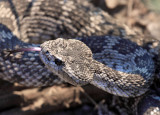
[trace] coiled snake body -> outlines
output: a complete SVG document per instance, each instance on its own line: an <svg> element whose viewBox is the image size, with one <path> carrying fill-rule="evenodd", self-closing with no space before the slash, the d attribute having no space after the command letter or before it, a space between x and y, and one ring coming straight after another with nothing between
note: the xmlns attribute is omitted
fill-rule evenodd
<svg viewBox="0 0 160 115"><path fill-rule="evenodd" d="M62 1L64 0L42 0L30 2L26 0L20 4L20 0L10 0L8 1L0 1L0 53L0 78L12 82L16 82L28 86L46 86L53 85L62 79L72 84L81 85L90 83L110 93L121 96L128 97L133 97L138 96L146 92L149 86L152 84L154 71L154 63L149 53L134 43L125 39L128 37L122 28L116 24L116 22L108 15L100 11L92 6L88 7L88 2L83 2L72 0ZM39 57L39 52L32 51L26 52L18 52L9 54L8 50L12 50L20 48L39 47L38 44L25 43L26 41L33 42L37 41L42 42L51 38L54 39L59 37L68 38L74 38L78 40L69 39L65 40L60 38L56 40L46 42L41 45L42 49L40 54L41 60ZM19 37L22 41L16 38ZM93 36L91 37L85 37L86 36ZM77 37L82 35L83 37ZM92 51L93 53L93 59L92 56ZM100 36L105 35L107 36Z"/></svg>

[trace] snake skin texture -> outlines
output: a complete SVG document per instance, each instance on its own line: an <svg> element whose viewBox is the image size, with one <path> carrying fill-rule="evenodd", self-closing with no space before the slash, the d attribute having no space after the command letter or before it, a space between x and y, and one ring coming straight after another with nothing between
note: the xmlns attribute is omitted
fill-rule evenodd
<svg viewBox="0 0 160 115"><path fill-rule="evenodd" d="M1 1L1 22L6 25L8 25L8 27L14 34L15 35L23 41L27 42L36 43L38 42L41 43L47 40L52 39L59 37L65 37L63 38L70 37L84 36L97 35L103 35L111 33L114 33L114 26L115 28L115 34L119 34L120 35L119 33L124 34L121 29L116 29L118 25L114 25L115 21L107 14L102 14L104 13L99 11L101 10L94 8L91 4L91 7L88 7L89 3L84 1L83 5L82 2L78 0L66 0L68 1L62 0L34 0L31 2L27 1L29 0L24 0L23 2L20 0L11 0L7 1ZM106 17L106 21L102 20Z"/></svg>
<svg viewBox="0 0 160 115"><path fill-rule="evenodd" d="M24 43L20 41L13 35L11 31L4 26L5 25L0 24L0 31L1 29L0 36L0 78L12 82L17 82L23 85L28 86L48 86L56 84L60 81L56 76L51 73L48 69L44 67L44 65L41 61L39 57L39 53L37 52L23 52L8 54L10 53L5 50L12 50L19 47L23 48L28 47L34 47L38 45Z"/></svg>
<svg viewBox="0 0 160 115"><path fill-rule="evenodd" d="M32 52L28 54L29 53L24 53L25 57L29 56L26 60L26 64L22 61L17 62L16 60L14 64L17 68L15 73L11 68L15 68L10 66L14 63L10 63L10 58L16 58L11 55L8 61L2 57L5 55L4 50L12 50L18 47L32 47L38 45L31 45L22 43L25 42L40 43L49 39L54 39L58 37L73 37L82 36L99 35L110 34L114 35L123 36L123 35L127 36L123 30L122 27L115 24L116 22L109 15L102 12L98 9L93 7L92 5L87 2L82 3L82 2L74 0L67 0L67 2L62 0L38 0L32 1L24 0L23 2L20 0L7 0L9 1L2 0L0 3L0 24L7 26L8 30L6 30L2 25L1 27L3 31L1 33L1 44L5 43L13 46L9 47L6 45L1 45L1 50L3 51L1 60L2 72L2 76L7 76L13 73L13 75L3 78L11 82L19 81L19 83L24 84L28 86L36 85L36 79L38 75L36 70L41 71L37 68L43 68L43 66L40 67L41 64L37 65L39 62L37 58L37 54ZM8 41L3 35L7 37L9 29L12 33L15 37ZM29 73L27 68L32 66L36 69L31 73ZM12 76L18 76L14 74L18 72L19 76L23 75L22 79L19 77L15 77L15 81ZM29 59L35 59L38 63L31 63ZM30 84L22 83L20 81L24 82L29 80ZM17 38L18 38L24 42L17 42ZM23 53L19 53L19 57L23 57ZM42 74L38 73L41 75L45 75L47 70ZM20 61L24 59L19 58ZM18 53L14 54L18 56ZM46 85L43 82L42 85ZM84 17L81 19L82 15ZM13 72L9 72L9 70L12 71ZM33 77L29 75L34 75Z"/></svg>
<svg viewBox="0 0 160 115"><path fill-rule="evenodd" d="M24 0L23 2L20 0L10 0L6 1L1 0L0 3L0 23L8 27L12 33L9 38L11 38L12 34L16 36L9 41L5 40L6 38L2 36L8 36L9 30L6 30L5 27L1 26L1 30L3 30L1 33L2 38L1 39L1 44L5 44L4 43L14 45L10 47L7 45L1 45L1 50L12 50L18 47L33 47L38 45L33 45L25 44L21 42L16 42L18 38L24 42L41 43L49 39L54 39L61 36L66 37L86 36L93 35L96 31L96 35L103 35L104 33L108 33L109 29L109 22L104 22L101 18L105 16L100 14L96 15L99 11L93 8L93 12L90 12L91 8L81 4L78 4L78 1L70 0L66 2L62 0L53 0L55 1L49 0L38 0L32 1ZM40 75L44 75L49 72L47 70L43 69L43 65L42 67L40 63L38 67L37 64L39 62L37 58L38 54L32 52L28 53L24 53L25 57L29 56L25 61L19 58L18 64L16 60L15 63L10 63L10 59L7 62L7 60L2 57L7 53L3 52L1 60L1 65L3 69L1 69L2 73L1 77L2 76L7 76L13 74L12 75L3 79L13 82L17 82L24 85L29 86L45 86L45 83L38 84L36 81L41 81L41 76L40 76L39 80L35 79ZM31 66L36 69L29 73L27 67L33 68ZM30 60L34 59L38 62L32 63L30 62ZM87 16L79 21L82 15ZM18 57L23 57L23 53L20 53ZM73 8L66 10L69 6L73 6ZM15 67L17 67L16 71L10 69ZM54 80L55 78L49 77L51 75L47 74L48 77L52 79ZM108 26L106 30L102 25ZM96 24L94 19L99 20ZM44 82L49 82L45 78ZM10 58L14 58L14 57L10 55ZM105 18L110 18L109 15ZM13 44L12 41L16 41ZM10 67L13 64L15 66ZM17 77L23 75L23 77ZM39 73L36 72L38 69ZM26 83L25 81L30 82ZM104 31L100 31L103 29ZM17 53L14 55L18 55ZM24 63L26 60L26 64ZM11 59L14 60L16 59ZM14 74L17 73L19 74Z"/></svg>
<svg viewBox="0 0 160 115"><path fill-rule="evenodd" d="M133 97L138 96L144 93L148 88L152 82L153 78L154 70L154 63L147 51L141 48L128 40L123 39L119 37L111 36L105 36L99 37L79 38L82 42L75 40L71 40L57 39L53 41L49 41L45 42L41 45L42 51L40 54L41 59L50 70L66 81L74 85L82 85L88 83L90 83L112 94L125 97ZM106 64L104 65L95 60L103 60L103 61ZM89 48L93 49L94 61L92 58L92 52ZM82 43L84 42L87 46ZM110 65L110 67L107 66Z"/></svg>
<svg viewBox="0 0 160 115"><path fill-rule="evenodd" d="M102 35L115 36L119 37L112 37L116 39L121 38L128 39L135 42L140 45L143 45L149 41L153 41L149 38L145 38L135 33L130 30L126 26L119 23L105 12L100 9L96 8L86 0L0 0L0 78L4 79L11 82L17 82L23 85L30 86L44 86L53 85L61 82L60 79L44 66L42 62L39 57L39 53L31 51L29 52L19 52L11 54L5 50L13 50L18 48L35 47L40 45L27 43L25 42L36 43L41 43L47 40L59 38L59 37L66 38L73 38L80 37L76 39L80 39L85 38L90 39L86 36L98 36ZM123 66L113 65L109 62L114 61L114 58L109 60L102 59L97 52L101 52L103 48L99 46L98 51L96 51L94 47L89 46L93 53L93 58L102 63L106 65L106 62L109 67L118 68ZM80 41L82 41L88 45L86 39ZM127 58L123 58L125 59L124 63L127 64L126 60ZM97 47L97 44L92 45ZM117 71L122 70L121 68ZM93 39L98 38L93 37ZM144 106L139 106L142 108ZM131 72L130 70L127 72ZM121 65L120 63L117 64ZM102 41L97 42L98 43Z"/></svg>

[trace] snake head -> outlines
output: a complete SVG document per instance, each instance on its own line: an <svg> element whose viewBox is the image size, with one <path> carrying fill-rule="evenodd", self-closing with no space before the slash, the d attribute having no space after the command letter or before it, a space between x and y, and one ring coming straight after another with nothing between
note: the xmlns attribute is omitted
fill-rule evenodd
<svg viewBox="0 0 160 115"><path fill-rule="evenodd" d="M42 50L40 52L40 57L43 62L47 67L50 70L55 74L56 74L62 79L74 85L83 85L88 83L92 80L93 76L93 72L91 70L90 65L93 59L92 58L92 53L90 49L82 42L78 40L72 39L67 39L57 38L59 39L47 41L45 42L40 46Z"/></svg>

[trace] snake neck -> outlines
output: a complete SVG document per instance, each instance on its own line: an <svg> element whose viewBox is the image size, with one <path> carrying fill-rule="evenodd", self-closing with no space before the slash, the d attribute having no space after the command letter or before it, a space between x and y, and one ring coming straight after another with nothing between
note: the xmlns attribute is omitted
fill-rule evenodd
<svg viewBox="0 0 160 115"><path fill-rule="evenodd" d="M148 88L152 83L153 79L153 77L151 77L147 79L145 77L138 74L132 74L119 71L117 71L95 60L94 59L91 65L91 68L94 68L94 72L93 81L92 79L91 84L96 86L100 88L109 93L119 96L128 97L132 97L139 96L146 92Z"/></svg>

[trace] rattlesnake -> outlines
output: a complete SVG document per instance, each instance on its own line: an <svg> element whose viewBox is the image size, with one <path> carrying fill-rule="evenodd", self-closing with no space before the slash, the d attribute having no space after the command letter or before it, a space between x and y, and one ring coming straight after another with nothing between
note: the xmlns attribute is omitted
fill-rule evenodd
<svg viewBox="0 0 160 115"><path fill-rule="evenodd" d="M59 39L52 41L45 42L41 45L42 49L40 56L42 60L48 68L60 77L66 81L74 85L82 85L88 83L90 83L110 93L121 96L126 97L132 97L140 95L144 93L148 88L152 82L153 78L152 78L154 71L154 63L152 59L147 52L139 47L135 44L119 37L112 36L94 37L93 36L86 38L78 38L89 46L89 48L82 43L76 40L67 40ZM92 54L90 48L94 50L94 57L97 60L92 60ZM95 61L100 60L99 57L104 61L105 65L101 64L102 63Z"/></svg>
<svg viewBox="0 0 160 115"><path fill-rule="evenodd" d="M47 1L42 0L29 2L28 0L24 1L20 4L20 0L12 0L6 1L1 1L0 12L1 13L0 20L1 23L0 28L0 52L1 50L0 59L0 77L11 82L17 82L23 85L30 86L44 86L53 85L61 80L45 67L39 57L39 53L30 51L31 52L21 52L9 54L8 50L13 50L18 48L35 47L40 47L36 44L23 43L26 42L35 42L38 38L40 43L47 39L60 37L67 38L74 38L78 36L88 36L95 35L100 37L80 37L75 38L82 41L90 47L94 55L94 59L103 63L93 62L97 64L90 68L94 72L86 71L81 68L84 73L90 74L90 76L86 76L85 82L90 83L102 88L100 83L96 82L99 81L103 82L107 80L104 75L100 76L102 74L103 68L101 70L95 69L96 65L106 68L103 64L104 64L114 67L110 72L114 71L113 73L107 73L111 75L116 73L121 74L125 77L129 74L140 74L138 75L134 75L138 77L138 81L136 82L137 79L135 79L133 84L128 84L129 87L127 87L126 81L122 81L116 78L115 81L112 77L110 83L116 83L116 85L110 85L113 87L106 90L109 92L118 95L127 97L140 95L144 93L152 83L154 70L154 64L150 56L147 51L143 49L131 42L122 38L130 38L125 31L123 26L119 26L116 21L107 14L89 4L88 2L84 1L84 3L80 2L81 1L69 0L65 1L61 0L45 0ZM122 51L123 55L118 55L119 59L124 58L123 64L126 62L124 68L132 68L132 66L126 61L129 57L125 57L126 54L131 55L131 58L136 59L135 56L139 56L136 61L142 62L137 68L134 72L128 69L127 73L125 74L121 65L119 61L114 64L107 64L115 60L112 54L107 56L112 60L106 61L107 57L103 56L104 60L100 58L103 53L102 52L105 44L104 45L105 41L108 45L108 49L112 49L115 44L115 50L111 50L108 54L114 51ZM90 60L88 61L93 61L91 52L84 44L80 44L87 50L81 53L86 53L86 54ZM120 42L128 44L120 44L131 48L127 45L135 46L132 48L125 51L130 51L124 54L123 50L127 47L118 47ZM131 87L135 82L136 84L136 90L131 91L130 85ZM93 80L93 73L96 71L98 77ZM77 80L82 84L87 84L82 80L79 78L75 80ZM133 54L132 55L132 51L135 52L141 51L141 53ZM22 39L22 41L18 41L17 37ZM138 64L132 60L132 64ZM146 63L150 66L144 65L142 64ZM102 37L99 35L108 35ZM76 69L77 74L82 71L77 71ZM90 44L88 43L86 42L90 40ZM87 66L91 64L87 62ZM43 44L48 44L48 41ZM100 47L95 49L95 46ZM115 92L111 90L118 90ZM84 55L81 56L85 59ZM50 50L48 52L52 54ZM116 72L113 69L117 69ZM111 42L111 47L109 44ZM140 81L139 79L144 79ZM139 91L137 89L140 87ZM126 92L121 91L125 90ZM144 78L140 77L143 76ZM47 62L43 60L46 63Z"/></svg>

